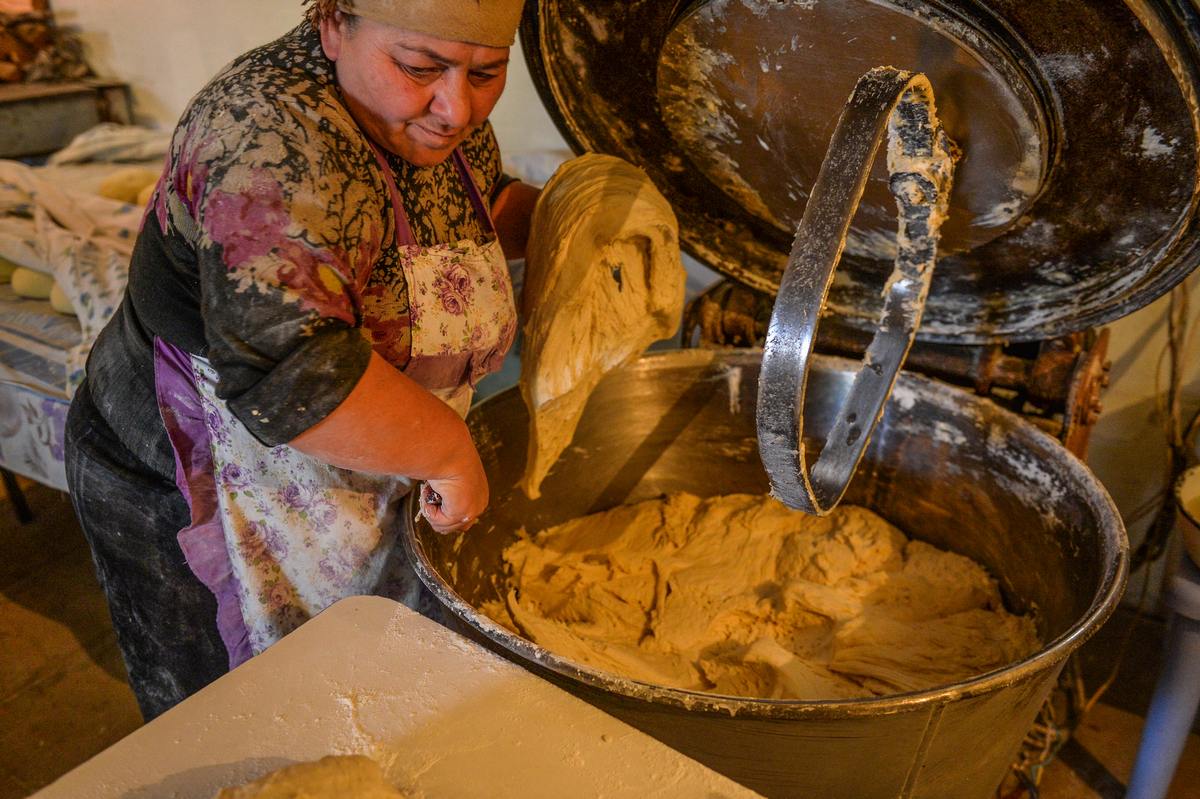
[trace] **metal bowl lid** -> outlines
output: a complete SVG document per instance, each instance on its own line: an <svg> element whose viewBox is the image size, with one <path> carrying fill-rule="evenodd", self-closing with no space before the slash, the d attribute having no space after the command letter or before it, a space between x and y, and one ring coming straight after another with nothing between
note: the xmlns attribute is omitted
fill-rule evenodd
<svg viewBox="0 0 1200 799"><path fill-rule="evenodd" d="M1200 14L1140 0L1101 0L1049 5L1008 0L981 3L908 0L704 0L623 2L538 0L527 8L520 34L536 85L553 118L573 149L614 154L643 167L676 208L684 247L708 265L749 286L775 294L806 201L839 114L858 77L881 64L926 73L934 88L940 118L962 152L937 266L919 335L924 340L966 343L1051 338L1111 321L1150 303L1184 278L1200 260L1200 226L1197 222L1200 54ZM873 329L882 306L881 291L892 269L896 213L881 155L859 208L825 309L852 325Z"/></svg>

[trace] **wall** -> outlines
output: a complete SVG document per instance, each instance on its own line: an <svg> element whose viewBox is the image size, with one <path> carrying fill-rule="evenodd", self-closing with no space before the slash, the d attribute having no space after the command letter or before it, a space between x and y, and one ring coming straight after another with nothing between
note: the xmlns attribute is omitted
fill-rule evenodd
<svg viewBox="0 0 1200 799"><path fill-rule="evenodd" d="M1139 520L1131 518L1134 512L1161 489L1166 471L1166 440L1162 430L1163 420L1158 407L1160 402L1164 404L1168 375L1165 361L1156 387L1156 371L1167 340L1167 296L1139 311L1110 324L1111 336L1110 357L1113 362L1111 385L1103 396L1104 410L1093 432L1088 463L1107 488L1127 522L1132 548L1140 544L1153 513ZM1200 337L1195 337L1184 372L1182 397L1186 420L1200 406ZM1126 595L1127 601L1137 602L1143 588L1147 588L1147 604L1153 609L1164 570L1170 563L1169 557L1131 579ZM1190 278L1189 302L1193 321L1200 315L1200 272ZM1174 556L1179 553L1177 538Z"/></svg>
<svg viewBox="0 0 1200 799"><path fill-rule="evenodd" d="M277 37L297 24L302 14L299 0L57 0L53 4L62 21L80 27L93 64L103 73L126 80L133 86L139 118L145 123L170 129L192 95L227 62L248 49ZM1105 397L1106 409L1094 433L1089 463L1109 489L1122 512L1127 516L1160 488L1165 452L1156 405L1155 368L1166 337L1165 298L1112 326L1113 383ZM537 97L518 47L514 49L507 89L492 117L503 152L509 156L540 149L566 148ZM1190 366L1185 389L1189 409L1200 405L1200 349L1196 349ZM1200 313L1200 279L1193 279L1192 307ZM1134 545L1140 540L1147 520L1130 526Z"/></svg>
<svg viewBox="0 0 1200 799"><path fill-rule="evenodd" d="M300 17L299 0L153 0L54 0L52 5L59 22L79 28L91 63L101 74L126 81L133 87L138 121L157 127L172 128L190 98L222 67L242 52L279 36L296 24Z"/></svg>
<svg viewBox="0 0 1200 799"><path fill-rule="evenodd" d="M192 96L218 71L237 56L290 30L303 16L300 0L103 0L55 0L52 4L59 21L79 28L91 62L100 73L127 81L133 88L138 119L143 125L171 129ZM506 92L491 117L503 152L516 153L566 147L540 103L518 47L514 48Z"/></svg>

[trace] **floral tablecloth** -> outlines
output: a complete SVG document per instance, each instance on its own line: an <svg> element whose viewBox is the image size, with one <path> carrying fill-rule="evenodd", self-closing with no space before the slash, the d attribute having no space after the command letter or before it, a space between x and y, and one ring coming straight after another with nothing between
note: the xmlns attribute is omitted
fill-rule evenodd
<svg viewBox="0 0 1200 799"><path fill-rule="evenodd" d="M66 397L55 397L15 383L0 382L0 466L62 491L67 491L63 449L64 428L69 401Z"/></svg>

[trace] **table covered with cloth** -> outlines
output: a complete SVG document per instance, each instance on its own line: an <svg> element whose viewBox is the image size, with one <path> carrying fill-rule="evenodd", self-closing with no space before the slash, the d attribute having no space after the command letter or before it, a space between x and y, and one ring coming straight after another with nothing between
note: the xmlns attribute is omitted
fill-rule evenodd
<svg viewBox="0 0 1200 799"><path fill-rule="evenodd" d="M77 163L76 158L97 156L95 149L84 155L68 147L59 163L34 168L19 162L0 160L0 257L21 267L51 275L69 299L76 316L58 313L47 300L19 296L8 283L0 284L0 466L61 490L66 490L63 449L64 423L71 396L82 378L84 364L93 341L118 306L125 289L130 254L143 214L143 208L101 197L96 192L103 179L127 166L114 161ZM136 154L151 156L139 165L150 170L162 170L162 155L146 145L151 132L105 130L88 137L93 145L100 141L126 140L125 146L101 155L120 158L136 140Z"/></svg>

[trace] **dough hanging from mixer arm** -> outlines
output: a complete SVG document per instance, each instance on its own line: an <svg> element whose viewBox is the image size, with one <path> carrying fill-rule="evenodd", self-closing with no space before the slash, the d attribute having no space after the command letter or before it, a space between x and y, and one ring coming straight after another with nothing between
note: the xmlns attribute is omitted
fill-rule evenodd
<svg viewBox="0 0 1200 799"><path fill-rule="evenodd" d="M605 373L639 357L650 344L677 332L683 310L686 274L681 261L677 220L670 205L642 170L616 157L589 153L562 165L543 190L533 215L522 304L525 319L520 389L530 415L529 443L526 470L519 484L530 498L538 498L542 481L570 442L590 394Z"/></svg>

